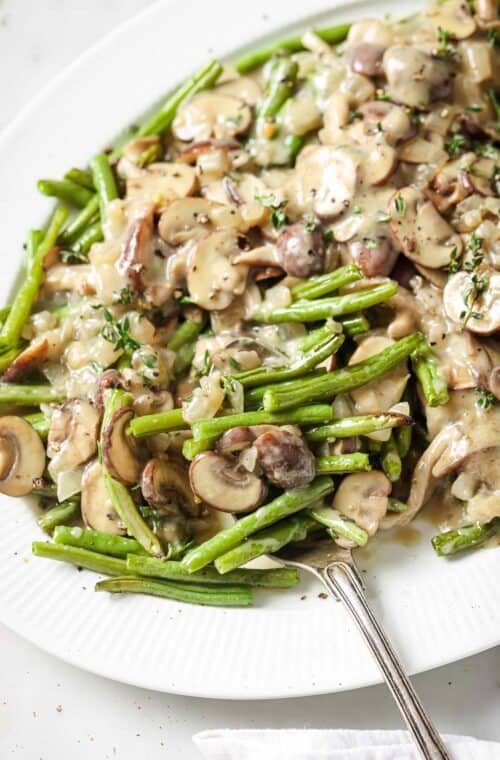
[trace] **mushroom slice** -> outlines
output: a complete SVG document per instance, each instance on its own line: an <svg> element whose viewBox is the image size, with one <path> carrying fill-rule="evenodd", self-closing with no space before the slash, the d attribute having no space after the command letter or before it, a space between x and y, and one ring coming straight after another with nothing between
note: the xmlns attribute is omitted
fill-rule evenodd
<svg viewBox="0 0 500 760"><path fill-rule="evenodd" d="M395 45L388 48L384 54L382 66L387 79L388 91L392 100L410 107L425 108L435 97L442 97L447 93L451 79L451 70L446 63L411 45Z"/></svg>
<svg viewBox="0 0 500 760"><path fill-rule="evenodd" d="M184 163L154 163L138 174L131 177L127 180L127 199L141 200L149 203L153 200L156 208L161 209L177 198L189 196L195 191L197 184L196 170Z"/></svg>
<svg viewBox="0 0 500 760"><path fill-rule="evenodd" d="M173 201L162 214L158 226L159 233L162 239L168 243L175 246L183 244L194 239L198 239L210 232L216 226L232 228L238 228L241 222L241 216L238 210L230 206L202 198L185 198L187 199Z"/></svg>
<svg viewBox="0 0 500 760"><path fill-rule="evenodd" d="M500 329L500 273L490 267L483 267L475 272L462 271L450 276L443 293L443 301L445 312L450 319L475 333L486 335L492 334Z"/></svg>
<svg viewBox="0 0 500 760"><path fill-rule="evenodd" d="M345 58L347 63L352 71L369 77L376 76L380 74L383 55L385 51L385 47L376 43L366 42L360 43L348 46L345 53Z"/></svg>
<svg viewBox="0 0 500 760"><path fill-rule="evenodd" d="M452 252L459 257L462 251L462 241L459 235L455 233L448 223L438 212L432 203L419 189L410 186L397 191L390 199L388 210L391 215L390 229L394 239L405 255L416 263L431 268L440 268L449 265Z"/></svg>
<svg viewBox="0 0 500 760"><path fill-rule="evenodd" d="M472 16L470 15L468 6L465 0L448 0L444 3L436 2L427 9L426 14L437 33L442 29L449 33L451 37L456 40L460 40L465 39L473 35L476 29L476 24Z"/></svg>
<svg viewBox="0 0 500 760"><path fill-rule="evenodd" d="M242 466L228 459L213 452L205 452L197 456L190 465L189 474L191 487L195 494L205 503L223 512L242 513L248 512L256 508L262 501L266 492L264 484L259 477Z"/></svg>
<svg viewBox="0 0 500 760"><path fill-rule="evenodd" d="M114 508L105 484L102 467L98 461L94 460L87 465L83 473L81 488L81 510L84 523L87 527L95 530L117 535L126 535L126 528Z"/></svg>
<svg viewBox="0 0 500 760"><path fill-rule="evenodd" d="M409 140L402 145L399 150L399 158L404 162L417 165L422 164L444 165L448 160L448 155L444 149L444 142L443 137L436 132L430 132L427 139L417 136Z"/></svg>
<svg viewBox="0 0 500 760"><path fill-rule="evenodd" d="M154 252L153 219L154 206L150 204L142 210L142 214L133 220L126 233L116 265L119 272L129 283L137 293L143 293L146 287L143 276L151 262Z"/></svg>
<svg viewBox="0 0 500 760"><path fill-rule="evenodd" d="M47 338L38 338L33 341L10 365L2 377L2 381L7 383L16 381L32 369L37 367L46 359L49 352L49 343Z"/></svg>
<svg viewBox="0 0 500 760"><path fill-rule="evenodd" d="M134 164L139 164L144 152L153 149L157 150L160 155L162 151L161 141L159 135L151 135L133 139L124 145L122 150L123 156Z"/></svg>
<svg viewBox="0 0 500 760"><path fill-rule="evenodd" d="M30 493L33 487L33 480L42 477L45 467L45 452L43 444L39 436L30 424L20 417L14 416L0 417L0 492L10 496L22 496Z"/></svg>
<svg viewBox="0 0 500 760"><path fill-rule="evenodd" d="M103 462L112 477L125 484L133 485L140 479L142 468L141 450L131 437L127 435L126 430L131 420L135 416L132 407L122 407L116 411L103 429L101 437Z"/></svg>
<svg viewBox="0 0 500 760"><path fill-rule="evenodd" d="M367 245L364 241L357 240L349 243L349 251L354 261L359 265L366 277L384 277L390 274L398 257L399 252L395 249L392 238L381 235L375 238L376 247Z"/></svg>
<svg viewBox="0 0 500 760"><path fill-rule="evenodd" d="M280 265L280 262L276 246L268 244L268 245L259 246L242 252L235 257L234 262L236 264L244 264L248 266L267 267L275 267Z"/></svg>
<svg viewBox="0 0 500 760"><path fill-rule="evenodd" d="M405 363L401 363L378 380L351 391L351 395L359 414L372 414L385 412L399 402L404 392L409 376ZM377 335L371 335L364 339L352 355L349 361L349 367L378 353L394 343L393 339Z"/></svg>
<svg viewBox="0 0 500 760"><path fill-rule="evenodd" d="M257 461L270 482L286 490L305 487L315 478L315 460L313 455L298 430L292 427L278 427L258 435L254 443L257 454Z"/></svg>
<svg viewBox="0 0 500 760"><path fill-rule="evenodd" d="M104 394L106 390L114 388L124 388L124 378L118 370L110 369L100 375L97 381L94 397L94 402L97 409L102 412L104 409Z"/></svg>
<svg viewBox="0 0 500 760"><path fill-rule="evenodd" d="M395 149L387 144L382 143L376 145L369 151L366 161L363 165L363 176L370 186L384 184L397 168L397 155Z"/></svg>
<svg viewBox="0 0 500 760"><path fill-rule="evenodd" d="M143 470L141 482L141 489L144 497L149 504L156 508L166 510L170 507L175 513L178 508L188 516L195 517L200 516L200 505L195 498L190 486L188 472L181 462L170 458L162 457L156 457L149 460Z"/></svg>
<svg viewBox="0 0 500 760"><path fill-rule="evenodd" d="M234 455L239 453L245 449L249 448L253 443L256 437L254 430L248 426L237 426L223 433L216 444L217 453L223 456Z"/></svg>
<svg viewBox="0 0 500 760"><path fill-rule="evenodd" d="M178 139L184 141L207 139L211 137L222 139L246 132L252 120L250 108L241 99L213 91L202 93L196 96L181 108L173 122L172 129L174 136Z"/></svg>
<svg viewBox="0 0 500 760"><path fill-rule="evenodd" d="M262 90L256 80L250 77L242 76L238 76L237 78L229 80L217 86L214 90L215 94L235 97L250 106L254 106L262 98Z"/></svg>
<svg viewBox="0 0 500 760"><path fill-rule="evenodd" d="M302 211L307 212L313 211L322 219L332 219L345 211L353 199L358 182L359 162L348 149L338 149L326 146L311 146L300 154L296 164L295 176L292 181L295 191L297 204Z"/></svg>
<svg viewBox="0 0 500 760"><path fill-rule="evenodd" d="M248 271L248 266L234 263L240 252L237 232L230 229L222 229L207 236L196 245L190 255L188 263L187 284L190 296L195 303L208 310L219 310L227 308L231 303L235 295L244 293Z"/></svg>
<svg viewBox="0 0 500 760"><path fill-rule="evenodd" d="M315 273L323 272L325 253L325 246L323 236L319 229L308 230L307 225L298 222L284 228L279 234L276 247L278 258L277 262L285 271L289 275L302 278L306 278Z"/></svg>
<svg viewBox="0 0 500 760"><path fill-rule="evenodd" d="M96 408L89 402L80 398L72 398L54 410L51 419L47 444L47 455L51 460L48 468L52 478L56 481L59 474L76 469L85 463L96 453L99 422L99 414Z"/></svg>
<svg viewBox="0 0 500 760"><path fill-rule="evenodd" d="M391 145L398 143L401 140L409 139L415 132L415 126L412 121L410 115L401 107L387 101L369 101L359 106L359 111L363 116L363 129L374 132L379 130L380 125L385 141Z"/></svg>
<svg viewBox="0 0 500 760"><path fill-rule="evenodd" d="M474 453L466 459L457 478L452 485L451 494L461 500L467 502L467 514L474 521L485 523L489 522L493 517L500 516L500 472L498 466L500 451L500 446L492 446Z"/></svg>
<svg viewBox="0 0 500 760"><path fill-rule="evenodd" d="M380 471L374 471L351 474L343 478L337 490L332 503L332 507L351 519L371 536L377 532L379 525L387 510L388 499L392 486L388 478Z"/></svg>
<svg viewBox="0 0 500 760"><path fill-rule="evenodd" d="M193 143L179 153L174 161L178 162L192 164L196 163L197 157L215 150L231 150L240 149L241 145L236 140L221 140L209 139Z"/></svg>

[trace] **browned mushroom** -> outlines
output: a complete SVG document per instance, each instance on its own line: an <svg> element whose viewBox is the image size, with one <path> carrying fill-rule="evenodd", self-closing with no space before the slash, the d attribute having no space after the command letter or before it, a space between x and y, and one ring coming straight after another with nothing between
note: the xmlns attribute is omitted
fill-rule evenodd
<svg viewBox="0 0 500 760"><path fill-rule="evenodd" d="M258 476L231 460L212 452L206 452L197 456L190 465L189 475L192 491L205 503L216 509L226 512L241 513L250 511L259 505L265 496L266 490L264 483Z"/></svg>
<svg viewBox="0 0 500 760"><path fill-rule="evenodd" d="M349 244L349 251L354 261L359 265L366 277L387 276L391 273L399 253L395 248L392 240L388 237L380 235L373 241L377 244L374 246L371 238L368 246L366 241L355 240Z"/></svg>
<svg viewBox="0 0 500 760"><path fill-rule="evenodd" d="M161 155L162 150L160 137L156 135L151 135L133 139L123 146L123 156L134 164L139 164L144 152L154 149L155 153L158 151L158 155Z"/></svg>
<svg viewBox="0 0 500 760"><path fill-rule="evenodd" d="M348 46L345 53L345 59L352 71L369 77L376 76L380 74L383 55L385 51L385 47L375 43L364 42L357 44Z"/></svg>
<svg viewBox="0 0 500 760"><path fill-rule="evenodd" d="M114 388L125 388L125 382L123 377L119 371L113 369L109 369L102 373L97 380L94 396L94 403L97 409L102 412L104 408L104 394L106 390Z"/></svg>
<svg viewBox="0 0 500 760"><path fill-rule="evenodd" d="M84 523L88 528L117 535L125 535L127 531L125 526L116 512L106 487L101 464L96 459L87 465L83 473L81 485L81 510Z"/></svg>
<svg viewBox="0 0 500 760"><path fill-rule="evenodd" d="M410 45L393 45L386 50L383 58L382 67L387 79L387 88L392 100L410 107L426 107L433 99L442 98L447 95L451 81L451 69L444 61Z"/></svg>
<svg viewBox="0 0 500 760"><path fill-rule="evenodd" d="M296 223L285 227L280 233L277 242L278 263L288 275L303 278L323 271L325 252L325 247L321 231L317 227L310 231L304 223Z"/></svg>
<svg viewBox="0 0 500 760"><path fill-rule="evenodd" d="M2 382L14 382L31 370L39 366L46 359L49 349L49 341L45 338L34 340L10 365L2 377Z"/></svg>
<svg viewBox="0 0 500 760"><path fill-rule="evenodd" d="M111 476L122 483L132 485L138 482L140 478L144 459L143 450L132 437L127 435L126 431L131 420L134 416L134 410L130 407L121 407L112 416L103 429L101 436L103 461Z"/></svg>
<svg viewBox="0 0 500 760"><path fill-rule="evenodd" d="M190 296L195 303L208 310L218 310L227 308L232 302L234 297L244 292L248 271L248 267L242 264L236 264L235 260L240 252L239 243L239 238L235 230L228 229L222 229L211 234L201 240L195 247L189 257L187 277L187 284Z"/></svg>
<svg viewBox="0 0 500 760"><path fill-rule="evenodd" d="M30 424L20 417L14 416L0 417L0 492L10 496L22 496L30 493L33 487L33 480L41 477L45 468L45 452L43 444L39 436Z"/></svg>
<svg viewBox="0 0 500 760"><path fill-rule="evenodd" d="M461 238L438 212L430 200L426 198L423 192L414 187L409 186L397 191L391 198L388 209L391 216L390 229L396 243L405 254L412 260L417 263L430 268L440 268L449 264L452 252L458 257L461 253L463 246Z"/></svg>
<svg viewBox="0 0 500 760"><path fill-rule="evenodd" d="M153 221L154 208L151 204L144 208L142 213L132 223L128 229L122 245L120 255L117 262L117 269L137 293L143 293L146 287L144 276L154 254Z"/></svg>
<svg viewBox="0 0 500 760"><path fill-rule="evenodd" d="M188 471L181 461L168 457L155 457L148 461L142 473L141 488L143 496L150 505L165 512L175 513L179 510L188 516L193 517L199 516L201 505L195 498L189 483Z"/></svg>
<svg viewBox="0 0 500 760"><path fill-rule="evenodd" d="M256 435L253 429L247 426L237 426L225 432L218 440L216 446L216 452L224 456L234 455L251 446L255 440Z"/></svg>
<svg viewBox="0 0 500 760"><path fill-rule="evenodd" d="M293 428L279 427L268 431L258 436L253 444L257 452L257 461L270 482L284 489L291 489L304 487L315 478L315 461L314 456L301 436L299 431Z"/></svg>
<svg viewBox="0 0 500 760"><path fill-rule="evenodd" d="M382 472L374 470L369 472L354 473L343 478L336 492L332 503L332 507L354 521L371 536L377 532L380 522L387 512L388 498L392 488L391 482Z"/></svg>
<svg viewBox="0 0 500 760"><path fill-rule="evenodd" d="M96 453L99 422L99 414L96 408L89 402L80 398L72 398L54 410L51 418L47 444L47 455L51 460L48 469L55 482L60 474L75 470L84 464Z"/></svg>

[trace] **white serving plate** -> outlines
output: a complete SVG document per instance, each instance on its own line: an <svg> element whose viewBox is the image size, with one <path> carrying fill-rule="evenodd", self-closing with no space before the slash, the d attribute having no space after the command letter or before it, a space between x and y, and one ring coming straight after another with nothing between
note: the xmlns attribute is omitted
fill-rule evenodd
<svg viewBox="0 0 500 760"><path fill-rule="evenodd" d="M341 605L317 597L321 589L306 578L297 590L258 593L256 608L241 610L205 608L146 597L116 597L92 593L96 575L64 565L30 557L30 542L44 538L35 521L32 505L2 496L0 510L0 620L33 643L72 664L113 679L166 692L214 698L255 699L309 695L361 687L381 680L377 669ZM0 139L2 245L0 303L8 302L18 271L27 229L42 222L50 207L36 192L37 177L59 176L72 165L80 165L172 88L214 55L224 57L253 44L254 39L281 36L309 24L332 23L391 11L399 17L416 9L415 0L343 3L337 1L309 0L307 18L302 0L254 0L250 3L232 0L163 0L112 33L52 82L11 125ZM500 551L480 550L455 562L436 559L429 545L430 526L420 523L396 540L389 534L376 539L359 559L373 604L411 672L423 671L500 644Z"/></svg>

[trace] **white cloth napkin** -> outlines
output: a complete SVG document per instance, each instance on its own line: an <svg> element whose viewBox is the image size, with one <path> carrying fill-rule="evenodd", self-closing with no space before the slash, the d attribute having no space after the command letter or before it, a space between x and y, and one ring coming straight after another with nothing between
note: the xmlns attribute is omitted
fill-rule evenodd
<svg viewBox="0 0 500 760"><path fill-rule="evenodd" d="M192 739L205 760L419 760L406 731L310 730L208 730L196 734ZM451 736L443 736L454 760L500 760L500 744L477 740L471 737Z"/></svg>

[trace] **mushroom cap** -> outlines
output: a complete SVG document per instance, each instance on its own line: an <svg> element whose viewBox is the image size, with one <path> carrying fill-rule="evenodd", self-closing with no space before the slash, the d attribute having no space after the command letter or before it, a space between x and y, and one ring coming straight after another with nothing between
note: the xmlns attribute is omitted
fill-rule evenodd
<svg viewBox="0 0 500 760"><path fill-rule="evenodd" d="M190 196L195 190L197 186L197 175L195 169L187 164L163 162L152 164L138 174L131 177L127 180L127 198L144 201L150 203L153 199L156 210L161 209L176 199Z"/></svg>
<svg viewBox="0 0 500 760"><path fill-rule="evenodd" d="M212 233L199 241L190 254L188 263L187 282L188 291L193 301L200 306L208 310L219 310L227 308L231 303L235 295L241 295L245 289L248 271L248 267L234 261L240 253L238 234L232 229L223 229Z"/></svg>
<svg viewBox="0 0 500 760"><path fill-rule="evenodd" d="M239 513L249 512L258 506L264 498L266 491L265 485L258 476L224 457L212 452L205 452L196 456L190 466L189 473L191 487L194 492L202 501L216 509L226 512Z"/></svg>
<svg viewBox="0 0 500 760"><path fill-rule="evenodd" d="M33 487L33 480L42 476L44 471L46 458L43 444L39 436L31 425L22 418L13 415L0 418L0 492L10 496L22 496L30 493Z"/></svg>
<svg viewBox="0 0 500 760"><path fill-rule="evenodd" d="M195 498L190 486L188 472L186 468L180 461L165 457L156 457L149 460L143 470L141 482L141 489L144 497L149 504L156 508L163 509L170 507L175 511L178 506L183 513L191 517L198 517L200 513L200 504Z"/></svg>
<svg viewBox="0 0 500 760"><path fill-rule="evenodd" d="M123 406L116 411L103 429L101 434L102 454L104 464L112 477L122 483L132 485L138 482L141 476L143 460L140 448L131 437L126 434L126 429L135 415L134 410L130 407Z"/></svg>
<svg viewBox="0 0 500 760"><path fill-rule="evenodd" d="M249 128L252 119L250 108L239 98L213 91L198 94L180 109L173 123L172 128L173 133L176 138L183 141L202 140L214 137L221 139L243 133Z"/></svg>
<svg viewBox="0 0 500 760"><path fill-rule="evenodd" d="M489 267L485 267L476 273L464 271L458 272L450 277L444 289L443 296L444 309L448 317L453 321L459 324L464 324L464 314L469 306L473 306L473 313L466 323L466 328L475 333L485 335L492 334L500 329L500 273ZM476 292L473 278L477 278L481 281L485 278L486 288L475 300L473 304L469 303L470 294Z"/></svg>
<svg viewBox="0 0 500 760"><path fill-rule="evenodd" d="M60 473L74 470L84 464L96 453L99 423L99 414L97 410L90 402L80 398L72 398L54 410L51 418L47 444L47 455L51 460L48 469L55 481Z"/></svg>
<svg viewBox="0 0 500 760"><path fill-rule="evenodd" d="M407 368L405 363L401 363L377 380L350 392L359 414L370 414L386 412L399 402L404 392L409 376ZM349 361L349 366L353 365L378 353L394 343L392 339L379 335L370 335L360 342L356 350L352 355Z"/></svg>
<svg viewBox="0 0 500 760"><path fill-rule="evenodd" d="M181 245L194 239L198 239L210 232L217 226L238 228L241 222L241 216L238 210L228 205L214 202L203 198L186 198L179 200L173 201L161 215L158 226L159 234L163 240L172 245Z"/></svg>
<svg viewBox="0 0 500 760"><path fill-rule="evenodd" d="M356 44L350 45L346 48L345 58L351 70L357 73L370 77L377 76L380 72L385 47L379 44L370 42L361 42Z"/></svg>
<svg viewBox="0 0 500 760"><path fill-rule="evenodd" d="M104 480L102 466L97 460L93 460L86 467L83 473L81 488L81 511L84 524L91 529L117 535L126 535L126 529L115 509L108 493Z"/></svg>
<svg viewBox="0 0 500 760"><path fill-rule="evenodd" d="M391 215L390 229L396 243L405 254L416 263L431 268L440 268L449 265L452 252L459 256L463 246L461 238L438 212L430 200L416 187L409 186L397 191L390 199L388 210ZM403 201L404 207L402 214L398 212L397 201L400 197Z"/></svg>
<svg viewBox="0 0 500 760"><path fill-rule="evenodd" d="M411 107L426 107L436 94L444 94L444 88L451 78L449 67L441 60L411 45L393 45L386 50L383 58L382 67L387 79L387 88L392 101Z"/></svg>
<svg viewBox="0 0 500 760"><path fill-rule="evenodd" d="M380 522L386 513L389 495L392 489L392 484L383 472L375 470L368 472L354 473L343 478L333 498L332 507L353 520L371 536L375 534L378 529Z"/></svg>
<svg viewBox="0 0 500 760"><path fill-rule="evenodd" d="M300 210L307 212L313 212L322 219L332 219L344 212L352 200L354 196L358 182L359 162L352 151L347 149L339 149L327 146L309 146L299 154L294 175L291 183L296 197L295 201Z"/></svg>
<svg viewBox="0 0 500 760"><path fill-rule="evenodd" d="M465 39L471 36L476 31L476 23L470 13L466 2L462 0L448 0L444 3L436 2L427 9L426 14L437 33L440 28L449 32L451 37L457 40Z"/></svg>

